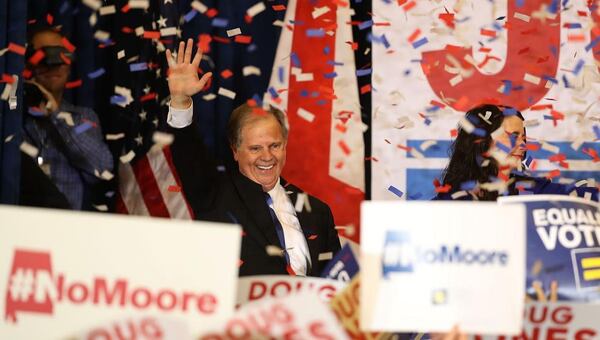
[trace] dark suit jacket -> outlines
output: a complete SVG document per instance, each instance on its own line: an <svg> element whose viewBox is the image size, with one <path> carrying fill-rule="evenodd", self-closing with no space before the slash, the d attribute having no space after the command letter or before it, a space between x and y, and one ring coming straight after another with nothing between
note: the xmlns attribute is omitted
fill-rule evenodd
<svg viewBox="0 0 600 340"><path fill-rule="evenodd" d="M243 229L239 275L287 274L285 258L281 256L271 256L265 251L268 245L280 246L273 221L261 186L241 174L237 169L219 173L214 162L207 152L196 127L194 124L182 129L170 129L176 137L171 147L174 163L181 180L184 193L194 212L195 219L240 224ZM330 208L323 202L309 195L310 212L304 209L296 214L304 233L310 253L312 266L307 275L318 277L330 258L341 248ZM287 182L282 177L281 182L293 205L301 190ZM323 260L319 260L320 254Z"/></svg>

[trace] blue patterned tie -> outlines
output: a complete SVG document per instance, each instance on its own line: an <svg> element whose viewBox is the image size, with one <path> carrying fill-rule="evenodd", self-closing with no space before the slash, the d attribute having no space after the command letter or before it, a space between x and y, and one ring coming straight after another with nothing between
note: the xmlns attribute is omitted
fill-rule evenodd
<svg viewBox="0 0 600 340"><path fill-rule="evenodd" d="M272 208L273 204L273 200L269 194L265 192L265 196L267 204L268 205L270 214L276 229L277 235L287 263L290 264L290 260L286 248L284 235L283 228L275 213L274 209Z"/></svg>

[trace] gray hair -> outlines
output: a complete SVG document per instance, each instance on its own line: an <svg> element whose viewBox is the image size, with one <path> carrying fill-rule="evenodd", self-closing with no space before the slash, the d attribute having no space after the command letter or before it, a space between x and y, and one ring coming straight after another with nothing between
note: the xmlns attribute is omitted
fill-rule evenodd
<svg viewBox="0 0 600 340"><path fill-rule="evenodd" d="M242 128L252 121L265 118L267 114L273 116L280 126L284 140L287 140L288 134L288 129L285 114L280 110L272 106L271 106L266 110L262 110L262 113L255 113L254 111L256 108L245 103L234 109L230 116L227 126L227 136L230 146L237 148L241 145L241 134Z"/></svg>

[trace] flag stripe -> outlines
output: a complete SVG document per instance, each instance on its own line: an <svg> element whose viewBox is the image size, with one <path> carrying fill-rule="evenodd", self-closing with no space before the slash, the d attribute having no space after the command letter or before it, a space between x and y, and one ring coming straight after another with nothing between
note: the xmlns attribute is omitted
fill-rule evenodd
<svg viewBox="0 0 600 340"><path fill-rule="evenodd" d="M150 214L146 206L132 168L130 164L122 164L119 169L120 194L123 205L124 211L117 210L118 212L130 214L134 215L149 216Z"/></svg>
<svg viewBox="0 0 600 340"><path fill-rule="evenodd" d="M147 155L148 161L163 199L163 201L168 211L171 218L185 218L189 219L189 215L187 211L187 207L180 192L168 189L171 187L177 186L177 184L168 165L162 150L163 149L150 151Z"/></svg>
<svg viewBox="0 0 600 340"><path fill-rule="evenodd" d="M145 204L151 216L160 217L171 217L164 201L159 187L152 171L148 158L145 156L137 160L137 162L132 166L135 177L140 189Z"/></svg>

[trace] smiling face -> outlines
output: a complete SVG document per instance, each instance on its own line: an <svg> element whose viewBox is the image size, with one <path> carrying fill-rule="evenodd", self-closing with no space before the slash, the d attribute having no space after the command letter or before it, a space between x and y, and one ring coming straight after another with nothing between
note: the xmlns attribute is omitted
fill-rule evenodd
<svg viewBox="0 0 600 340"><path fill-rule="evenodd" d="M70 66L65 64L54 66L37 65L33 67L33 73L34 77L37 82L56 96L62 94L70 72ZM31 42L34 49L50 46L59 46L63 47L62 37L59 33L47 31L39 32L33 37Z"/></svg>
<svg viewBox="0 0 600 340"><path fill-rule="evenodd" d="M523 120L516 116L509 116L504 118L502 125L498 134L493 137L494 143L500 143L509 148L510 151L508 156L519 162L522 160L525 152L525 133ZM517 164L517 162L509 162L509 164Z"/></svg>
<svg viewBox="0 0 600 340"><path fill-rule="evenodd" d="M234 158L238 163L239 169L241 173L253 181L261 185L265 192L271 190L277 183L282 170L285 164L286 156L286 141L283 135L281 127L276 118L270 115L251 119L241 128L239 146L232 146Z"/></svg>

